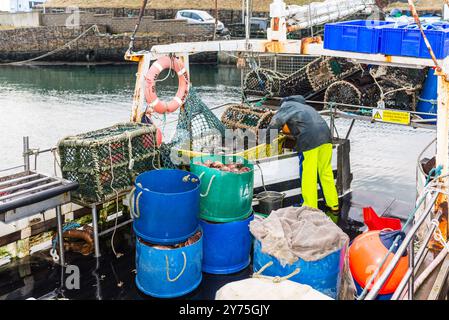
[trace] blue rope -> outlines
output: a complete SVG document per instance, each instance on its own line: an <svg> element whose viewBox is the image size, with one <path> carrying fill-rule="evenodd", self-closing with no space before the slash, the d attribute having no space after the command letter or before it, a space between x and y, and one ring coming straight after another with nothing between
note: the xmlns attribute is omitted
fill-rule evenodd
<svg viewBox="0 0 449 320"><path fill-rule="evenodd" d="M267 96L266 96L262 98L262 99L253 105L256 107L263 107L263 105L267 100Z"/></svg>
<svg viewBox="0 0 449 320"><path fill-rule="evenodd" d="M72 230L80 227L82 226L78 223L74 222L69 222L63 226L63 233L69 230ZM58 238L57 236L53 239L52 244L53 251L54 249L55 251L58 240Z"/></svg>
<svg viewBox="0 0 449 320"><path fill-rule="evenodd" d="M425 185L427 186L431 179L434 178L434 179L440 176L441 176L443 167L444 166L440 165L438 167L431 169L427 177Z"/></svg>

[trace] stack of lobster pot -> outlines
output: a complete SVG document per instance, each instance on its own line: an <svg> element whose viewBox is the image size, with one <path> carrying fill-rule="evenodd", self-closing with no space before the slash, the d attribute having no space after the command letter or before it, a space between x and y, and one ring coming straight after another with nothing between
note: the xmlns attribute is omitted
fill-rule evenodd
<svg viewBox="0 0 449 320"><path fill-rule="evenodd" d="M200 224L203 231L203 259L202 268L203 272L214 274L229 274L238 272L246 268L250 263L250 254L252 238L249 229L249 224L253 218L252 203L253 198L254 170L253 165L240 156L203 156L192 159L190 168L192 173L201 179Z"/></svg>
<svg viewBox="0 0 449 320"><path fill-rule="evenodd" d="M136 286L144 293L151 296L161 298L172 298L182 296L195 290L199 285L202 279L201 267L202 263L203 237L198 218L200 206L200 181L198 177L186 171L178 170L156 170L142 173L136 178L135 187L130 198L130 206L134 221L134 230L136 234Z"/></svg>

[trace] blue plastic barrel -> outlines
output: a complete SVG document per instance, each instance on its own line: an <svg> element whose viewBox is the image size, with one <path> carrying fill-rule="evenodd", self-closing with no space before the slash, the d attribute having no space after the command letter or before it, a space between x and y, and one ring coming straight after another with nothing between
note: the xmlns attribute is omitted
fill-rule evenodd
<svg viewBox="0 0 449 320"><path fill-rule="evenodd" d="M136 189L132 198L134 221L134 230L137 236L149 242L159 244L173 244L185 241L197 231L199 223L198 219L200 204L200 181L198 177L189 172L180 170L170 170L156 170L143 173L136 178L135 185Z"/></svg>
<svg viewBox="0 0 449 320"><path fill-rule="evenodd" d="M421 94L419 98L419 102L417 105L416 110L419 112L431 113L435 114L434 116L430 115L419 115L424 119L436 119L437 115L437 89L438 79L434 71L431 67L428 72L427 77L424 83L424 87ZM437 122L431 122L428 124L434 124Z"/></svg>
<svg viewBox="0 0 449 320"><path fill-rule="evenodd" d="M159 298L173 298L185 295L196 289L199 285L202 279L201 265L202 261L202 248L203 242L201 237L198 241L188 246L176 249L166 250L153 247L139 238L136 241L136 284L139 290L148 295Z"/></svg>
<svg viewBox="0 0 449 320"><path fill-rule="evenodd" d="M341 270L343 270L344 256L344 250L340 249L321 259L316 261L305 261L300 259L293 264L283 267L278 259L261 251L261 242L256 240L254 244L254 255L253 262L254 272L258 271L269 262L273 262L273 264L261 273L268 276L285 276L290 274L298 268L300 269L300 273L292 277L289 280L310 286L316 290L332 298L336 299L338 293L341 276Z"/></svg>
<svg viewBox="0 0 449 320"><path fill-rule="evenodd" d="M250 233L249 226L250 222L254 219L253 215L245 219L227 223L215 223L201 220L200 224L203 230L204 237L202 270L207 273L216 274L231 274L245 269L250 263L250 256L252 237Z"/></svg>

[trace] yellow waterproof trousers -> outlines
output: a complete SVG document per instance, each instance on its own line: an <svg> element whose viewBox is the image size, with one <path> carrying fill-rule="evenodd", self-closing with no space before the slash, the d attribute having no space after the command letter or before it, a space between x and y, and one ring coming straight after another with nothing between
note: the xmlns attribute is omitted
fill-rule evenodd
<svg viewBox="0 0 449 320"><path fill-rule="evenodd" d="M328 143L311 150L299 154L300 166L300 172L302 195L304 201L302 205L317 208L318 206L318 201L317 180L318 176L327 206L333 209L338 209L339 203L338 198L338 194L336 189L331 161L332 159L332 144Z"/></svg>

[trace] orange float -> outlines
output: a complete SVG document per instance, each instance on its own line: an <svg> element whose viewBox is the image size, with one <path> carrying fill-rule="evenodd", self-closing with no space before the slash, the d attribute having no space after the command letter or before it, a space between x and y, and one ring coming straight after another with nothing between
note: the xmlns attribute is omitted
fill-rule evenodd
<svg viewBox="0 0 449 320"><path fill-rule="evenodd" d="M161 114L174 112L182 105L183 105L187 97L189 89L189 76L187 71L182 62L179 58L175 57L164 56L160 58L152 64L145 77L146 81L145 97L150 108L156 112ZM168 102L163 101L158 98L156 90L156 82L161 72L167 69L175 71L178 76L178 90L174 98Z"/></svg>
<svg viewBox="0 0 449 320"><path fill-rule="evenodd" d="M381 230L367 232L355 238L349 249L349 262L351 273L356 283L364 289L367 283L372 275L378 267L389 250L390 243L386 247L385 243L395 238L399 231ZM408 254L400 258L398 264L384 285L378 293L384 295L392 294L397 288L408 269ZM378 280L393 258L394 254L390 253L374 282ZM382 242L381 238L386 239L386 241ZM370 289L373 288L371 284Z"/></svg>

